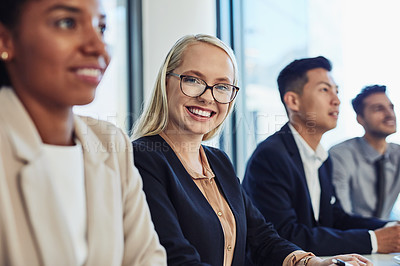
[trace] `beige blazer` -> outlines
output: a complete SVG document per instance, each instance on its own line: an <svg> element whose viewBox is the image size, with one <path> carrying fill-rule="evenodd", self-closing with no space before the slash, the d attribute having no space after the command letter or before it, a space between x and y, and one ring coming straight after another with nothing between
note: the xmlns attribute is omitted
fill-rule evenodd
<svg viewBox="0 0 400 266"><path fill-rule="evenodd" d="M31 119L12 89L3 87L0 91L0 265L48 265L52 266L69 265L77 265L70 238L64 219L58 204L51 195L54 191L51 184L45 181L48 174L46 161L42 159L41 139ZM87 209L87 229L88 255L86 265L100 266L105 265L166 265L166 252L160 244L152 223L149 211L142 188L141 178L136 168L134 168L130 141L122 131L109 123L85 117L75 116L75 134L82 144L84 156L85 178Z"/></svg>

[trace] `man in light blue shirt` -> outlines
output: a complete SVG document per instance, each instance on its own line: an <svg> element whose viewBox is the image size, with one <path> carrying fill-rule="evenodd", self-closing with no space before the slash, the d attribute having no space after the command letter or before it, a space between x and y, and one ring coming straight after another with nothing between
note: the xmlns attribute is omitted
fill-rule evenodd
<svg viewBox="0 0 400 266"><path fill-rule="evenodd" d="M329 152L333 163L333 183L344 210L349 213L354 214L358 214L367 217L375 217L388 219L394 204L400 191L400 145L386 142L386 137L396 132L396 118L392 103L386 95L386 86L373 85L365 87L353 100L352 104L357 116L357 122L364 127L365 133L363 137L357 137L345 141L332 147ZM378 165L380 159L384 160Z"/></svg>

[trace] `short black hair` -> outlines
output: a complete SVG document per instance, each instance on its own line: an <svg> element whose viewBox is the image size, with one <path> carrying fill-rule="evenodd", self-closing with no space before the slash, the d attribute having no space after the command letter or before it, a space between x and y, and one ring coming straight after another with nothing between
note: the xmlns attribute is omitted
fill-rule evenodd
<svg viewBox="0 0 400 266"><path fill-rule="evenodd" d="M365 86L357 96L352 100L352 104L353 108L357 115L363 115L364 103L364 99L373 94L378 93L386 93L386 86L384 85L368 85L370 86Z"/></svg>
<svg viewBox="0 0 400 266"><path fill-rule="evenodd" d="M306 73L307 71L318 68L322 68L328 71L332 71L332 66L329 60L322 56L316 57L299 59L295 60L285 67L280 73L277 79L278 86L282 103L285 105L284 100L284 96L286 92L291 91L301 94L304 86L308 81Z"/></svg>

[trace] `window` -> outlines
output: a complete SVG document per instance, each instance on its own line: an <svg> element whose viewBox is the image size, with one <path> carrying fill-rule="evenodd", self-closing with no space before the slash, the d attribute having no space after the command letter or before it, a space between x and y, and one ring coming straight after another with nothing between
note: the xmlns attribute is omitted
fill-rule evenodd
<svg viewBox="0 0 400 266"><path fill-rule="evenodd" d="M244 81L242 92L245 96L243 117L248 116L246 134L241 136L247 152L245 161L237 163L245 164L257 144L276 131L288 121L287 117L279 96L276 79L281 69L295 59L322 55L330 59L333 65L332 75L339 87L339 97L341 102L338 126L324 135L321 142L326 149L346 139L363 135L363 129L356 121L356 117L350 102L364 86L375 84L386 85L388 94L395 106L395 112L399 115L396 101L400 96L399 88L398 69L400 40L395 33L400 22L397 12L400 5L397 0L373 1L356 0L352 1L338 0L329 1L307 0L245 0L243 4L244 22L243 31L244 53ZM400 215L400 200L398 200L392 212L392 218L397 219ZM388 137L388 141L400 143L400 135L396 133Z"/></svg>
<svg viewBox="0 0 400 266"><path fill-rule="evenodd" d="M400 4L396 0L376 1L367 1L358 0L352 1L284 0L280 1L266 0L245 0L243 4L243 26L244 58L243 63L244 74L241 94L245 94L244 111L242 116L246 118L246 133L242 138L245 142L246 158L245 163L259 142L280 129L288 120L279 96L276 80L281 69L295 59L322 55L330 59L333 65L332 75L339 87L339 96L341 100L340 113L337 127L326 133L322 139L322 144L326 149L335 144L349 138L363 135L363 128L357 124L350 102L364 86L372 84L382 84L387 86L389 96L395 105L400 81L396 77L400 55L397 51L400 41L394 33L394 25L399 25L400 19L396 13ZM388 140L400 142L400 134L393 134Z"/></svg>
<svg viewBox="0 0 400 266"><path fill-rule="evenodd" d="M105 40L112 58L109 66L96 92L96 97L94 101L88 105L84 106L78 106L74 107L74 112L79 114L86 115L96 118L102 119L113 123L124 129L128 128L127 121L127 90L128 86L127 71L127 61L128 57L127 46L127 35L126 2L117 0L102 0L107 17L107 29L105 33Z"/></svg>

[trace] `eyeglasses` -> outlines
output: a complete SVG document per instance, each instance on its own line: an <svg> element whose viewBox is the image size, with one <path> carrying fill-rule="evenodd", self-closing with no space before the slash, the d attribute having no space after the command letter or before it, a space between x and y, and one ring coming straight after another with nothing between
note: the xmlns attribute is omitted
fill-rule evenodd
<svg viewBox="0 0 400 266"><path fill-rule="evenodd" d="M183 94L190 97L198 97L204 94L207 89L211 90L213 99L219 103L224 104L232 102L235 98L239 89L239 88L233 85L229 84L220 83L210 86L203 80L199 78L191 76L185 75L181 75L170 72L166 75L171 75L180 78L180 87Z"/></svg>

